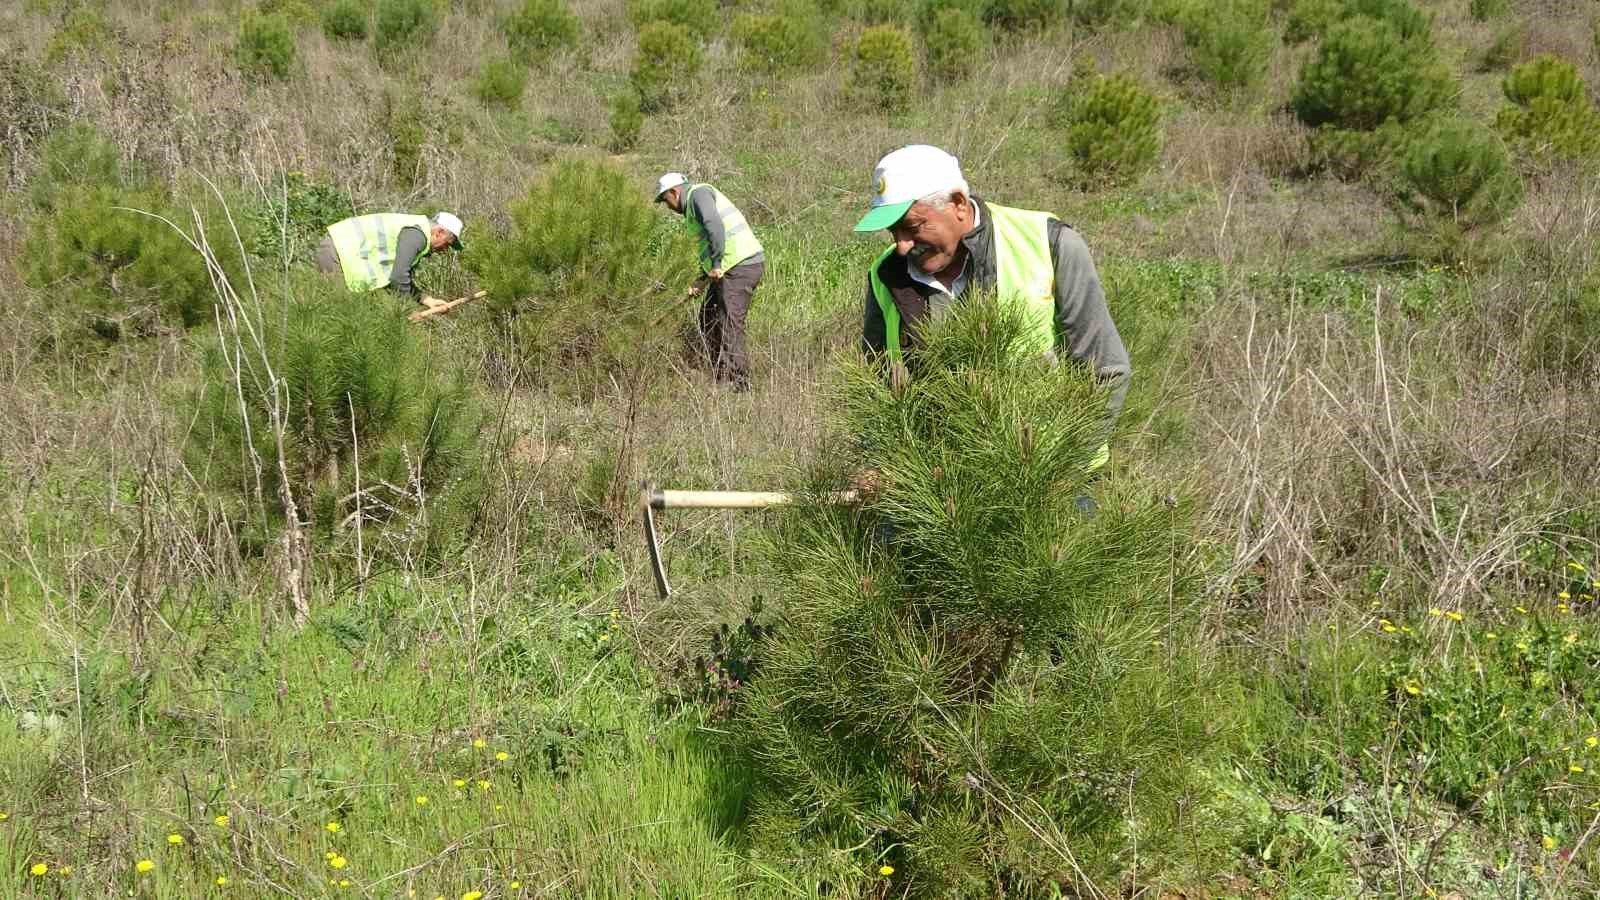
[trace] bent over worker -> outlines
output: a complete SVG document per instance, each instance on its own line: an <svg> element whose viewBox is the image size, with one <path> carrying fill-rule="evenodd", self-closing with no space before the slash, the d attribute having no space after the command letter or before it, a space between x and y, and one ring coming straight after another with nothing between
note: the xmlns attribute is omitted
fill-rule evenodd
<svg viewBox="0 0 1600 900"><path fill-rule="evenodd" d="M862 342L864 349L898 367L917 344L918 327L927 319L977 291L1022 303L1030 325L1029 345L1054 363L1063 354L1087 366L1110 389L1103 423L1107 438L1125 400L1131 372L1127 351L1107 308L1104 293L1087 246L1078 233L1050 214L990 204L972 194L956 157L929 145L911 145L885 155L874 168L872 208L854 229L859 232L888 229L894 241L868 272ZM1085 466L1093 471L1108 462L1109 444L1104 442Z"/></svg>
<svg viewBox="0 0 1600 900"><path fill-rule="evenodd" d="M412 277L415 266L432 252L461 248L462 221L451 212L439 212L433 217L396 213L378 213L348 218L330 226L318 249L317 268L327 274L341 273L349 290L354 293L365 293L385 287L402 296L414 298L430 307L443 301L418 293Z"/></svg>
<svg viewBox="0 0 1600 900"><path fill-rule="evenodd" d="M764 250L742 213L719 190L707 184L689 183L681 172L665 173L657 182L655 199L682 216L699 241L699 262L706 283L699 318L700 333L717 379L741 391L749 389L749 367L745 344L747 316L754 293L764 274Z"/></svg>

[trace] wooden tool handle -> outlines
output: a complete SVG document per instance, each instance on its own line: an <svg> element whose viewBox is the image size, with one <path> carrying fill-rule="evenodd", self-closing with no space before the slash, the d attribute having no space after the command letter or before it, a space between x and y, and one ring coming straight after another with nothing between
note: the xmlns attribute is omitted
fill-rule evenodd
<svg viewBox="0 0 1600 900"><path fill-rule="evenodd" d="M786 492L666 490L650 487L647 491L648 505L654 509L760 509L786 505L805 499ZM859 498L856 491L844 491L826 495L823 502L846 504L858 502Z"/></svg>
<svg viewBox="0 0 1600 900"><path fill-rule="evenodd" d="M450 311L456 307L472 300L479 299L487 295L487 291L478 291L477 293L416 311L408 315L408 321L415 322Z"/></svg>

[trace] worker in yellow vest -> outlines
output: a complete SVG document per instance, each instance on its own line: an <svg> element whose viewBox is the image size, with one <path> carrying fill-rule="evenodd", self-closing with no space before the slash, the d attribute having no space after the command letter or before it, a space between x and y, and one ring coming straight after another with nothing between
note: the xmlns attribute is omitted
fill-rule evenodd
<svg viewBox="0 0 1600 900"><path fill-rule="evenodd" d="M1122 408L1131 372L1128 354L1107 308L1104 293L1088 249L1079 234L1050 214L999 206L973 196L956 157L930 145L911 145L889 153L878 162L873 174L871 208L855 227L858 232L888 230L894 242L873 264L866 282L863 349L897 367L916 346L918 325L975 290L1021 303L1029 319L1032 348L1054 362L1065 356L1082 363L1110 388L1105 415L1107 436ZM1109 458L1109 444L1103 444L1087 465L1098 470Z"/></svg>
<svg viewBox="0 0 1600 900"><path fill-rule="evenodd" d="M764 274L764 250L742 213L719 191L710 185L691 183L679 172L664 174L657 182L655 199L683 217L687 226L693 230L699 243L699 262L704 278L704 293L699 318L700 334L717 379L740 391L749 389L749 365L745 347L746 321L753 294Z"/></svg>
<svg viewBox="0 0 1600 900"><path fill-rule="evenodd" d="M414 267L429 254L451 248L460 250L463 222L450 212L439 212L431 219L425 216L395 213L378 213L348 218L330 226L318 249L317 268L324 273L342 275L349 290L355 294L386 288L405 297L414 297L425 306L435 306L444 302L418 292L412 277Z"/></svg>

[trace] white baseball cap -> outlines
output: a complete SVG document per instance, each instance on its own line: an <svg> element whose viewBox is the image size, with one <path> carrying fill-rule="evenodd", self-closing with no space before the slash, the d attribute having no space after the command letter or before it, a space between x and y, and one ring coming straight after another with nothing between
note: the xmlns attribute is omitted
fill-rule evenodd
<svg viewBox="0 0 1600 900"><path fill-rule="evenodd" d="M661 176L658 180L654 197L657 202L661 201L662 197L668 190L686 183L686 178L683 174L676 172L670 172Z"/></svg>
<svg viewBox="0 0 1600 900"><path fill-rule="evenodd" d="M956 190L966 193L969 189L956 158L937 147L919 144L906 146L888 154L878 161L873 174L873 197L870 210L854 228L859 232L875 231L893 226L917 200L940 192Z"/></svg>
<svg viewBox="0 0 1600 900"><path fill-rule="evenodd" d="M453 244L458 250L462 246L460 238L464 226L462 220L452 213L442 211L435 214L433 218L433 223L451 233L454 238Z"/></svg>

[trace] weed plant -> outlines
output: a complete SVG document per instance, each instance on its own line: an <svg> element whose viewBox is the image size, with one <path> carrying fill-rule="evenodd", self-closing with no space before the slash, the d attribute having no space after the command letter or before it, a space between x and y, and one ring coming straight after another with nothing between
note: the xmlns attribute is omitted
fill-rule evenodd
<svg viewBox="0 0 1600 900"><path fill-rule="evenodd" d="M378 0L374 29L374 46L380 54L394 54L406 49L425 45L430 42L438 26L439 13L431 0Z"/></svg>
<svg viewBox="0 0 1600 900"><path fill-rule="evenodd" d="M235 49L236 58L241 69L253 75L281 80L289 77L296 58L295 36L286 19L279 15L248 13L241 22Z"/></svg>
<svg viewBox="0 0 1600 900"><path fill-rule="evenodd" d="M332 40L355 41L365 41L369 30L370 6L362 0L333 0L322 11L322 25L325 35Z"/></svg>
<svg viewBox="0 0 1600 900"><path fill-rule="evenodd" d="M1191 582L1176 563L1186 541L1182 507L1091 486L1086 463L1101 439L1103 394L1071 367L1052 368L1017 350L1026 326L1020 310L982 300L963 304L929 331L906 379L891 386L874 366L848 367L833 402L850 449L819 464L816 484L824 489L861 464L877 469L884 487L865 508L807 505L789 516L774 547L783 617L761 647L759 671L738 711L755 781L751 821L758 847L793 869L851 890L882 864L893 873L889 891L898 896L986 896L1000 887L1026 894L1113 880L1136 835L1142 854L1169 854L1206 741L1197 699L1203 694L1200 652L1186 624ZM1103 499L1099 515L1084 517L1073 499L1092 489Z"/></svg>
<svg viewBox="0 0 1600 900"><path fill-rule="evenodd" d="M773 12L745 14L736 19L733 36L739 44L741 65L754 71L771 74L797 70L814 65L823 59L827 48L826 27L813 8L801 3L791 3L787 7Z"/></svg>
<svg viewBox="0 0 1600 900"><path fill-rule="evenodd" d="M703 53L698 42L686 26L657 20L648 24L640 30L636 55L629 79L639 96L644 112L655 112L669 109L690 92L703 60Z"/></svg>
<svg viewBox="0 0 1600 900"><path fill-rule="evenodd" d="M862 33L855 46L850 81L850 92L862 106L893 112L905 109L909 104L916 85L916 62L910 35L901 28L889 24L869 27Z"/></svg>
<svg viewBox="0 0 1600 900"><path fill-rule="evenodd" d="M504 31L512 49L524 55L526 63L536 62L536 54L575 45L580 29L579 22L564 0L524 0L504 23Z"/></svg>
<svg viewBox="0 0 1600 900"><path fill-rule="evenodd" d="M643 126L644 118L638 93L630 89L620 91L613 96L610 106L609 126L611 133L610 148L615 152L625 152L632 149L638 144Z"/></svg>
<svg viewBox="0 0 1600 900"><path fill-rule="evenodd" d="M486 104L512 109L519 106L528 81L528 71L520 61L507 57L501 57L484 62L474 84L474 92L480 101Z"/></svg>
<svg viewBox="0 0 1600 900"><path fill-rule="evenodd" d="M958 81L970 75L988 38L982 23L968 10L956 7L946 7L936 11L923 30L928 68L935 77L947 82Z"/></svg>
<svg viewBox="0 0 1600 900"><path fill-rule="evenodd" d="M1063 95L1058 117L1065 130L1066 145L1077 167L1077 178L1084 183L1097 182L1120 183L1134 180L1153 165L1160 151L1162 136L1159 104L1155 97L1130 76L1121 74L1106 76L1086 72L1079 74Z"/></svg>

